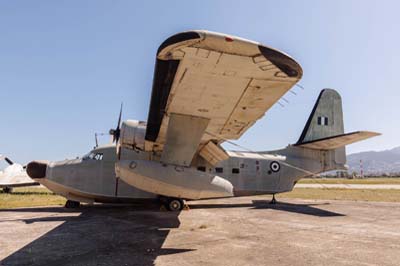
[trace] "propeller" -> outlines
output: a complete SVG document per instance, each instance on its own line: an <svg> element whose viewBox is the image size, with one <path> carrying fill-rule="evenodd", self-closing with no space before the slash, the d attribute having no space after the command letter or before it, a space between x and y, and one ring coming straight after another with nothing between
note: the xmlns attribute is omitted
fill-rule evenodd
<svg viewBox="0 0 400 266"><path fill-rule="evenodd" d="M118 121L117 127L114 129L110 129L109 134L113 136L112 142L116 142L117 143L120 137L120 133L121 119L122 115L123 103L121 103L120 111Z"/></svg>

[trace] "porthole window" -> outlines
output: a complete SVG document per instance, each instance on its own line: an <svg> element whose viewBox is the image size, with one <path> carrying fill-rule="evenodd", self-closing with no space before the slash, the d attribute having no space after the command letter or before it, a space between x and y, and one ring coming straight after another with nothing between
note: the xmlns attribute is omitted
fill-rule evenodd
<svg viewBox="0 0 400 266"><path fill-rule="evenodd" d="M232 168L232 173L235 174L239 174L240 172L239 168Z"/></svg>
<svg viewBox="0 0 400 266"><path fill-rule="evenodd" d="M216 173L223 173L223 168L221 167L216 167L215 170Z"/></svg>
<svg viewBox="0 0 400 266"><path fill-rule="evenodd" d="M206 171L206 167L204 166L198 166L197 169L199 171L205 172Z"/></svg>

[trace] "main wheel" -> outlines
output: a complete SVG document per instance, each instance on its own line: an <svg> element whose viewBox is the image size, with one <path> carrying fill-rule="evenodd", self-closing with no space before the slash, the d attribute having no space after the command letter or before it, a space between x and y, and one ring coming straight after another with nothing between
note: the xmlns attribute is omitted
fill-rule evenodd
<svg viewBox="0 0 400 266"><path fill-rule="evenodd" d="M182 199L174 198L169 198L167 202L167 206L168 210L173 211L181 211L183 209L184 205L184 203Z"/></svg>
<svg viewBox="0 0 400 266"><path fill-rule="evenodd" d="M66 200L68 201L65 203L65 208L79 208L80 206L80 202L70 200Z"/></svg>

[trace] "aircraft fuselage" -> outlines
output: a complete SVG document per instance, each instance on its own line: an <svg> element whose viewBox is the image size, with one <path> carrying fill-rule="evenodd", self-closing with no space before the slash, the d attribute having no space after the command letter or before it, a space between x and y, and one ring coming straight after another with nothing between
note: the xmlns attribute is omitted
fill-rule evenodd
<svg viewBox="0 0 400 266"><path fill-rule="evenodd" d="M322 157L328 158L330 151L312 151L291 146L284 149L271 152L252 153L248 152L228 152L230 158L213 167L203 160L196 161L192 167L182 169L191 175L204 174L216 176L228 181L232 186L232 194L223 196L244 196L249 195L272 194L291 191L298 180L313 173L317 173L333 169L343 168L344 164L331 164L331 160L321 161ZM58 194L75 201L92 203L97 202L127 202L156 199L160 195L143 191L129 184L116 175L115 170L117 159L115 144L93 149L89 154L77 159L48 163L44 177L34 179ZM149 152L133 151L127 151L129 160L133 162L147 161L162 165L162 163L149 160L152 156ZM154 182L153 186L158 186L162 189L170 180L159 184ZM164 171L155 173L162 178L169 178ZM198 198L213 198L212 194L203 194ZM192 183L191 176L185 175L185 179ZM195 199L190 197L186 199Z"/></svg>

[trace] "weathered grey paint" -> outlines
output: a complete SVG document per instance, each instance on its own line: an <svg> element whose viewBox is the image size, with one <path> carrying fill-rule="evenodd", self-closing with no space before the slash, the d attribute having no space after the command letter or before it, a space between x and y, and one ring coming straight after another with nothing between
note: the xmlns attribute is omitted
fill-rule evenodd
<svg viewBox="0 0 400 266"><path fill-rule="evenodd" d="M318 173L335 169L344 169L344 165L334 162L335 151L320 151L291 146L281 150L259 153L237 152L230 152L230 158L214 167L201 158L191 167L177 167L185 170L178 179L172 173L176 167L171 165L163 167L159 161L149 161L152 153L141 151L132 152L127 150L123 151L124 157L131 158L120 162L129 165L132 160L136 163L136 167L141 167L145 176L153 181L152 186L138 186L149 191L153 191L158 194L148 193L134 187L117 178L114 171L117 160L115 146L107 146L94 149L92 153L103 153L103 160L79 159L48 163L46 178L37 180L56 193L71 199L87 202L98 202L121 201L128 199L144 199L155 198L159 195L182 197L187 199L236 196L260 194L268 194L284 192L292 190L295 182L311 173ZM271 162L278 162L281 168L275 172L271 170ZM213 179L218 182L202 183L198 176L205 176L202 180ZM133 176L133 168L131 174L125 174L126 180L140 176ZM205 172L197 170L198 165L206 168ZM217 173L215 168L223 168L223 173ZM239 173L232 173L232 169L239 169ZM125 173L129 173L129 167L124 167ZM139 181L131 181L132 185L137 185ZM156 164L160 167L156 167L147 164ZM171 185L171 190L165 185Z"/></svg>
<svg viewBox="0 0 400 266"><path fill-rule="evenodd" d="M344 131L342 103L341 97L338 92L332 89L323 89L318 98L307 122L299 140L298 144L324 138L331 136L342 135ZM319 123L319 120L325 120L322 118L326 118L326 124Z"/></svg>
<svg viewBox="0 0 400 266"><path fill-rule="evenodd" d="M61 195L69 199L87 202L97 201L99 202L122 201L129 199L140 199L155 198L155 195L142 191L131 186L116 177L115 172L115 164L117 160L115 145L99 147L91 151L91 153L103 155L102 160L87 159L81 158L49 163L46 172L46 178L36 180L56 193Z"/></svg>
<svg viewBox="0 0 400 266"><path fill-rule="evenodd" d="M233 196L233 187L231 183L225 179L213 174L199 171L194 168L161 163L161 162L145 160L121 160L116 163L116 174L123 180L134 187L160 195L186 199L199 199L225 197Z"/></svg>
<svg viewBox="0 0 400 266"><path fill-rule="evenodd" d="M46 177L36 180L57 193L73 200L90 202L97 201L102 202L132 199L154 199L159 195L192 199L280 193L292 190L296 182L301 178L327 171L338 169L345 169L346 160L344 146L333 149L325 149L307 148L306 143L343 134L343 122L340 96L335 91L326 89L322 91L307 123L299 142L280 150L265 152L228 152L229 158L213 166L197 153L189 167L179 166L170 163L166 164L162 157L168 154L181 162L184 156L173 154L173 149L164 154L143 149L143 137L139 144L135 142L137 131L126 131L129 140L124 144L125 132L122 138L123 145L119 147L119 160L117 160L115 145L96 148L91 153L102 154L101 160L86 158L49 163L47 168ZM187 131L203 131L207 123L197 129L185 119L179 117L176 122L180 124L190 125ZM183 144L171 135L167 140L169 147L176 147L179 151L179 146ZM140 125L139 136L144 136L144 122L136 122ZM325 116L323 125L317 120ZM182 136L182 131L174 131L178 136ZM169 125L176 124L173 117ZM187 151L184 146L182 150L186 155ZM114 174L116 166L118 177ZM186 138L193 135L187 134ZM131 167L132 162L136 167ZM196 137L196 143L200 137Z"/></svg>

